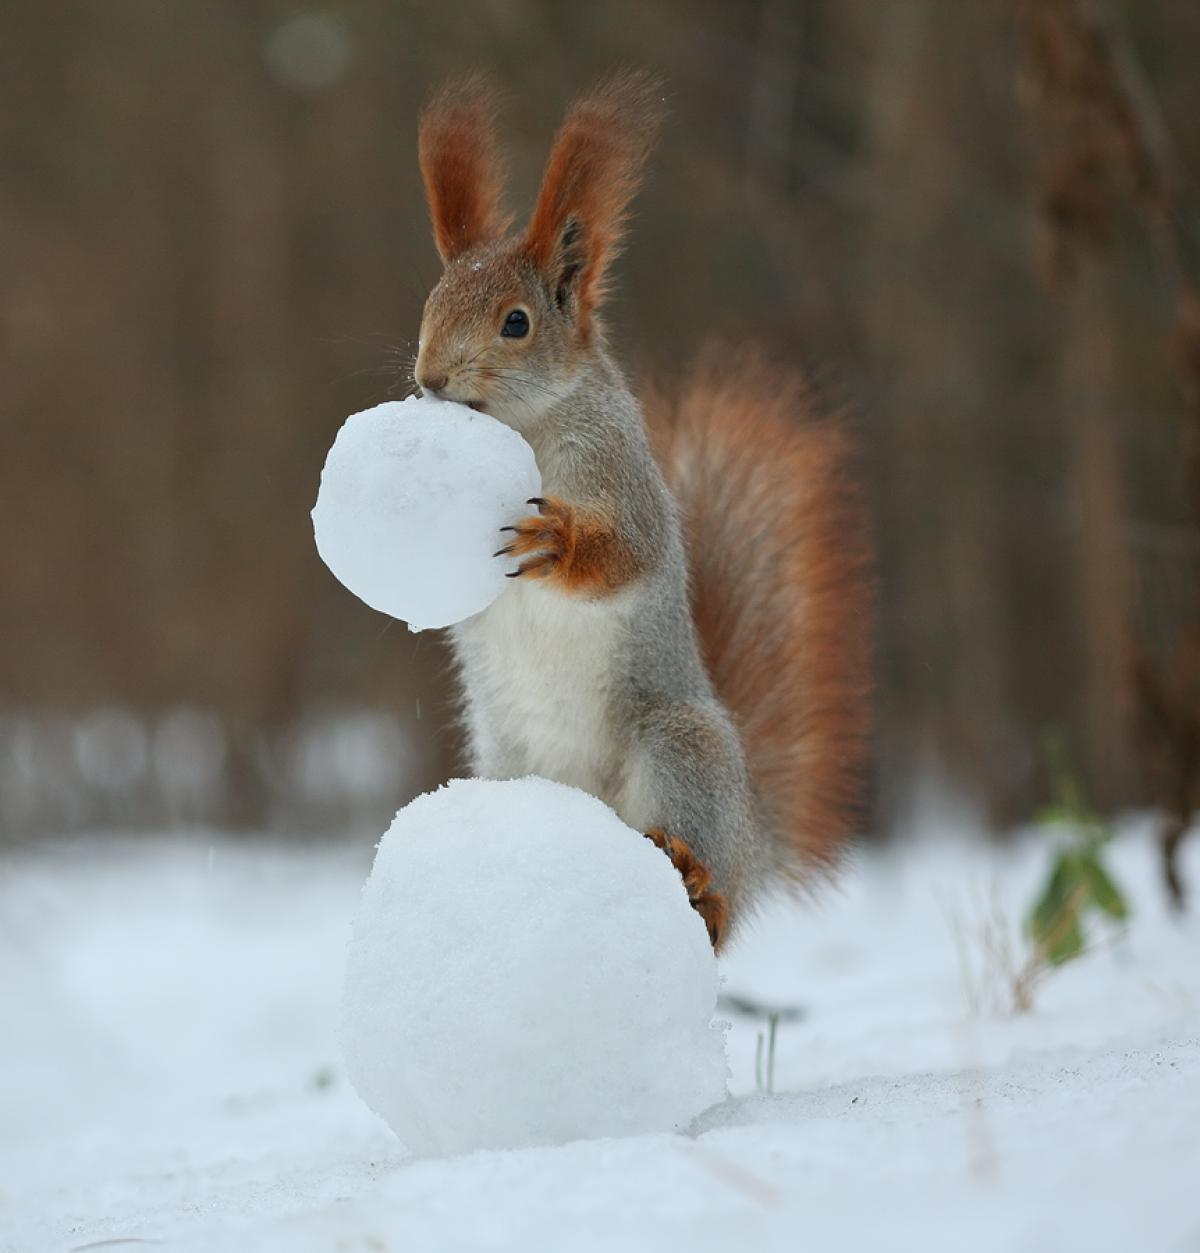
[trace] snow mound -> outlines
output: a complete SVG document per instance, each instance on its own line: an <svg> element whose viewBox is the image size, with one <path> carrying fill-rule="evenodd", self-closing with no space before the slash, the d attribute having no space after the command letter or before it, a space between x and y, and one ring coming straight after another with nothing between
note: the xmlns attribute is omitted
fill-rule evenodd
<svg viewBox="0 0 1200 1253"><path fill-rule="evenodd" d="M458 780L403 807L382 840L354 923L344 992L342 1033L348 1074L360 1094L414 1153L436 1155L681 1129L727 1093L724 1027L712 1022L718 986L717 968L704 925L689 904L679 877L663 853L593 796L542 778L508 781Z"/></svg>
<svg viewBox="0 0 1200 1253"><path fill-rule="evenodd" d="M327 457L312 518L319 554L339 580L370 607L407 622L414 631L451 625L486 608L506 588L505 574L516 566L491 555L501 546L500 528L531 512L525 502L541 493L541 480L532 450L517 432L488 416L458 404L416 397L385 403L351 416L342 426Z"/></svg>

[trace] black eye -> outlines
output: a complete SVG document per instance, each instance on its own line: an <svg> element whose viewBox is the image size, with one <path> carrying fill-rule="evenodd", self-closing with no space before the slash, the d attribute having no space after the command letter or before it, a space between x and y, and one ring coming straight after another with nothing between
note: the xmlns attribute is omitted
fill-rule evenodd
<svg viewBox="0 0 1200 1253"><path fill-rule="evenodd" d="M501 329L502 337L523 338L529 333L529 322L528 315L522 309L513 309L507 316Z"/></svg>

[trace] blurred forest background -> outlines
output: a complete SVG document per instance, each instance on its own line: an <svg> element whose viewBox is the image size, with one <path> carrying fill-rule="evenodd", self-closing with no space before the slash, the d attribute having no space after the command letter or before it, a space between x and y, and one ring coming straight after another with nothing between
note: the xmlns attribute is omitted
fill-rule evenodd
<svg viewBox="0 0 1200 1253"><path fill-rule="evenodd" d="M438 274L415 159L416 116L428 89L448 73L484 67L506 88L512 206L527 208L565 100L589 78L620 64L648 65L666 77L671 114L637 217L610 323L631 373L669 377L705 339L760 339L811 370L828 401L856 415L879 544L878 720L873 827L892 830L934 796L952 796L998 825L1028 817L1046 794L1040 741L1048 726L1063 729L1088 792L1102 808L1154 802L1185 813L1195 799L1200 543L1197 536L1200 331L1191 225L1200 155L1200 5L1193 0L661 0L445 0L359 0L311 5L279 0L91 0L66 6L10 0L0 10L0 825L9 838L99 826L204 822L315 831L382 826L393 807L455 768L442 646L374 614L334 581L315 553L308 516L325 452L346 414L403 392L423 299Z"/></svg>

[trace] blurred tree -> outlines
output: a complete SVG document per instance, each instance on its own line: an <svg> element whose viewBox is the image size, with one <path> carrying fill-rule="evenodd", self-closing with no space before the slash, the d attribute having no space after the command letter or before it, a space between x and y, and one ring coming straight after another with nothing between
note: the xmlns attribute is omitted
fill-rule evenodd
<svg viewBox="0 0 1200 1253"><path fill-rule="evenodd" d="M390 0L219 0L200 6L85 0L69 9L16 0L0 8L0 573L0 712L73 715L119 705L150 719L181 705L214 711L225 725L236 788L217 817L255 824L291 785L278 763L294 727L323 710L367 706L395 710L413 747L396 787L426 786L451 770L453 736L429 733L446 724L439 644L388 625L337 586L315 557L307 518L324 452L345 413L400 393L423 299L437 272L415 166L415 117L428 87L451 70L485 66L507 87L513 207L528 207L549 138L570 92L614 63L649 63L665 75L673 117L639 208L612 322L625 359L639 370L670 375L703 339L761 338L812 369L831 403L856 411L868 458L881 552L879 795L882 826L916 803L924 778L974 799L996 820L1028 812L1039 790L1036 733L1051 720L1068 727L1089 793L1105 806L1135 799L1125 734L1111 706L1130 515L1143 533L1187 518L1160 470L1173 449L1151 420L1172 406L1143 327L1158 296L1136 262L1078 296L1080 317L1060 320L1029 272L1029 141L1013 88L1023 45L1014 1L702 0L565 5L548 0L463 0L434 7ZM1200 162L1197 5L1126 6L1184 170ZM109 817L51 793L34 825L60 827ZM149 801L137 820L162 820Z"/></svg>

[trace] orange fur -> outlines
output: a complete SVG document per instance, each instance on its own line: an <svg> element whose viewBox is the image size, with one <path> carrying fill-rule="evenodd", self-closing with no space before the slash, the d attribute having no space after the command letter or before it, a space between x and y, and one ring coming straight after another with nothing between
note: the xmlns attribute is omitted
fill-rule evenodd
<svg viewBox="0 0 1200 1253"><path fill-rule="evenodd" d="M479 244L501 237L510 223L501 210L502 178L495 156L493 96L484 80L474 76L453 81L442 88L421 113L419 132L419 159L439 253L446 263Z"/></svg>
<svg viewBox="0 0 1200 1253"><path fill-rule="evenodd" d="M538 504L539 513L503 530L515 532L515 539L495 554L526 557L512 577L554 578L570 591L598 593L614 591L636 575L636 563L611 522L597 510L585 510L555 498L540 499L529 502Z"/></svg>
<svg viewBox="0 0 1200 1253"><path fill-rule="evenodd" d="M645 832L646 837L666 853L681 876L691 904L705 922L713 947L719 951L726 935L729 916L728 903L723 895L709 890L711 875L686 842L665 832L662 828L655 827Z"/></svg>
<svg viewBox="0 0 1200 1253"><path fill-rule="evenodd" d="M555 138L525 240L526 252L536 267L556 284L563 280L574 284L580 340L586 342L591 333L593 312L605 294L605 275L621 244L628 206L639 184L643 166L653 141L662 109L656 80L643 72L622 72L612 76L572 104Z"/></svg>
<svg viewBox="0 0 1200 1253"><path fill-rule="evenodd" d="M867 524L847 467L853 448L843 426L813 420L813 405L802 381L773 371L757 358L731 362L726 352L700 364L672 403L652 402L663 468L684 513L695 619L706 664L718 692L741 727L758 803L776 838L784 873L798 884L833 864L853 829L865 765L869 727L869 630L871 602Z"/></svg>

